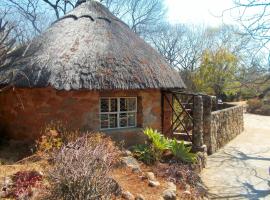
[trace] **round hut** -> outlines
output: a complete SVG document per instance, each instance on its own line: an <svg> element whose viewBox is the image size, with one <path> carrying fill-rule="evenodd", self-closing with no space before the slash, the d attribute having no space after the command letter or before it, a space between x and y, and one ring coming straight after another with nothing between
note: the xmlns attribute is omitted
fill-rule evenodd
<svg viewBox="0 0 270 200"><path fill-rule="evenodd" d="M109 10L99 3L94 1L88 1L79 4L76 8L54 23L43 33L34 39L25 49L15 66L13 65L0 72L4 84L8 85L12 75L12 87L0 93L0 124L2 136L7 136L14 139L34 139L39 136L41 128L54 121L61 121L68 124L68 128L86 131L100 131L110 134L113 138L126 139L127 143L136 141L142 127L151 127L158 130L162 130L162 101L161 94L163 90L183 89L185 86L178 72L172 69L158 53L138 36L130 30L126 24L109 12Z"/></svg>

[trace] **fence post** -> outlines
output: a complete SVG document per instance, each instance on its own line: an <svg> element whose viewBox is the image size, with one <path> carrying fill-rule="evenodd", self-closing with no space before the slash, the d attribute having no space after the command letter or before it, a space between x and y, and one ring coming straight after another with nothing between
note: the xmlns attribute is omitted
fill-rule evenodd
<svg viewBox="0 0 270 200"><path fill-rule="evenodd" d="M204 143L207 147L207 152L210 153L211 153L212 149L211 144L211 117L212 108L216 110L215 105L216 104L215 99L213 96L207 96L209 95L205 96L204 95L203 102L203 137L203 141Z"/></svg>
<svg viewBox="0 0 270 200"><path fill-rule="evenodd" d="M192 141L194 151L200 151L201 147L202 149L203 141L203 103L202 96L195 96L194 99L194 109L193 113L194 123L194 127Z"/></svg>

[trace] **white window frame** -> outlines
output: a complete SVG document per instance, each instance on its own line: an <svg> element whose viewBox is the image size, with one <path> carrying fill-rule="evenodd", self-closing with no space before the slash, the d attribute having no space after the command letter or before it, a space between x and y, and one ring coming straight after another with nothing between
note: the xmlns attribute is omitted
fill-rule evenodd
<svg viewBox="0 0 270 200"><path fill-rule="evenodd" d="M109 130L120 129L133 128L137 127L137 97L101 97L99 103L99 122L100 130ZM108 115L113 114L117 114L117 127L113 128L101 128L101 116L102 114L106 114ZM117 111L115 112L101 112L101 100L104 99L109 99L109 110L112 110L110 109L111 107L110 100L113 99L117 99ZM131 111L120 111L120 100L121 98L128 99L135 99L135 110ZM127 126L125 127L120 127L120 114L124 114L122 113L127 114L127 121L128 119L128 114L130 113L134 113L135 115L135 121L134 126L128 126L128 120L127 122ZM109 121L109 118L108 119Z"/></svg>

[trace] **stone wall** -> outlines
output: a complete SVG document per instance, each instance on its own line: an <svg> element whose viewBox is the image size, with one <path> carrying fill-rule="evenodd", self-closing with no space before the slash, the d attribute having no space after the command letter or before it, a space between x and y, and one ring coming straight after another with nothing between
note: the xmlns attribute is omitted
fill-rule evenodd
<svg viewBox="0 0 270 200"><path fill-rule="evenodd" d="M137 96L138 100L138 117L137 115L138 128L109 131L105 132L118 140L127 139L129 144L134 143L141 139L138 137L141 133L141 128L149 126L155 129L161 130L161 95L160 90L145 90L105 91L101 92L93 91L59 91L52 88L16 88L0 93L0 137L7 137L20 140L24 139L28 140L35 139L40 135L41 128L47 124L54 121L60 121L68 125L68 129L87 131L94 131L99 130L99 101L100 97L105 97L116 96L120 97L129 96Z"/></svg>
<svg viewBox="0 0 270 200"><path fill-rule="evenodd" d="M243 107L241 106L234 106L225 109L212 112L211 111L210 121L209 119L208 121L209 117L208 115L207 121L204 125L207 131L204 132L204 142L207 146L208 150L208 153L211 154L217 151L243 131L244 127L243 114Z"/></svg>

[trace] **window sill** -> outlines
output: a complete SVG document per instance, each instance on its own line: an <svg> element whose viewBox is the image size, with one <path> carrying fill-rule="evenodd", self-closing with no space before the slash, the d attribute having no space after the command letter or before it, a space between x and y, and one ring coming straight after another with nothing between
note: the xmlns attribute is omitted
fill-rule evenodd
<svg viewBox="0 0 270 200"><path fill-rule="evenodd" d="M114 129L100 130L100 132L109 133L113 133L118 132L116 133L123 132L134 132L132 131L136 132L134 131L138 132L143 130L143 128L138 127L135 127L131 128L120 128Z"/></svg>

